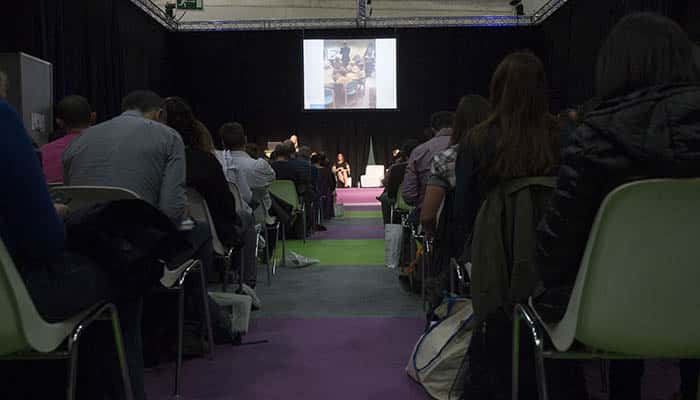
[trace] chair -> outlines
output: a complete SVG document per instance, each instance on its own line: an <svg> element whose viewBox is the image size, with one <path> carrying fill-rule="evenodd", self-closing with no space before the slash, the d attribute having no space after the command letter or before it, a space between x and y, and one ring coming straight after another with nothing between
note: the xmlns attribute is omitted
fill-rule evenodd
<svg viewBox="0 0 700 400"><path fill-rule="evenodd" d="M118 356L124 391L127 399L133 399L132 391L117 309L114 305L106 302L100 303L65 321L54 323L48 323L39 314L3 242L0 239L0 315L3 321L0 325L0 360L44 360L69 359L69 372L66 395L67 400L74 400L76 395L79 343L83 331L99 318L105 316L111 321L114 340ZM63 342L67 342L64 349L59 349Z"/></svg>
<svg viewBox="0 0 700 400"><path fill-rule="evenodd" d="M54 201L67 205L72 209L78 209L92 206L96 204L112 201L122 200L139 199L137 194L127 189L117 187L95 186L69 186L58 185L48 187L51 196Z"/></svg>
<svg viewBox="0 0 700 400"><path fill-rule="evenodd" d="M164 288L160 291L177 292L179 297L178 314L178 350L176 367L175 390L175 395L179 396L181 392L181 369L183 353L182 343L184 335L184 282L189 273L195 270L199 270L201 277L203 309L205 325L210 352L210 358L213 358L213 349L214 343L208 299L206 288L206 280L200 260L189 260L183 263L188 265L181 274L177 284L170 288ZM116 187L88 186L59 186L48 188L53 199L68 204L73 208L89 207L96 204L111 201L135 199L140 199L137 194L129 190Z"/></svg>
<svg viewBox="0 0 700 400"><path fill-rule="evenodd" d="M367 165L365 175L360 176L360 183L362 188L378 187L382 187L382 180L384 179L385 169L383 165Z"/></svg>
<svg viewBox="0 0 700 400"><path fill-rule="evenodd" d="M700 251L697 240L700 235L700 213L696 210L700 201L700 179L671 180L659 179L630 183L615 189L603 202L595 219L565 316L558 324L545 325L531 305L516 305L514 313L513 380L513 400L518 398L519 329L521 319L525 322L534 342L539 399L548 399L543 359L587 359L700 358L700 320L695 317L700 306L700 298L697 294L697 284L700 280L698 262ZM554 349L544 350L543 329L552 341ZM582 343L586 350L575 351L571 349L575 341Z"/></svg>
<svg viewBox="0 0 700 400"><path fill-rule="evenodd" d="M269 192L273 196L292 207L292 219L298 215L302 215L303 233L303 239L305 244L306 236L306 211L304 205L299 199L294 182L290 180L275 180L270 187ZM286 251L286 227L284 223L281 223L282 241L282 266L286 265L285 259Z"/></svg>

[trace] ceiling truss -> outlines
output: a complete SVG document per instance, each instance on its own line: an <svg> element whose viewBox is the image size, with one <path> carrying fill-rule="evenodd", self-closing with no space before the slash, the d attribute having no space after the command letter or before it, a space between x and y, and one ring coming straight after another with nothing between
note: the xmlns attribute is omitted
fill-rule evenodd
<svg viewBox="0 0 700 400"><path fill-rule="evenodd" d="M387 28L473 27L477 26L484 27L525 26L538 25L564 5L569 0L549 0L538 10L531 15L525 16L453 16L431 17L380 17L358 18L335 18L256 20L208 21L194 21L178 22L167 15L165 11L151 0L130 0L169 30L186 32L221 31L278 30L329 29Z"/></svg>

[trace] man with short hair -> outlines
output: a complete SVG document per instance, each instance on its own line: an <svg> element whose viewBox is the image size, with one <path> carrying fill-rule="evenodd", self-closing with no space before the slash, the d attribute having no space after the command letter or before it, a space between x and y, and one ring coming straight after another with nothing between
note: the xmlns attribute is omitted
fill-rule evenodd
<svg viewBox="0 0 700 400"><path fill-rule="evenodd" d="M426 189L427 183L431 175L431 163L434 156L438 153L447 149L452 133L452 128L454 120L454 113L445 111L435 113L431 117L431 127L435 135L433 138L422 144L414 149L409 159L401 189L401 193L404 200L407 204L415 206L418 211L421 208Z"/></svg>
<svg viewBox="0 0 700 400"><path fill-rule="evenodd" d="M43 169L45 177L48 183L59 183L63 182L62 158L65 150L81 132L94 124L96 116L87 100L83 96L72 95L66 97L60 101L55 110L57 125L65 132L64 136L41 147Z"/></svg>
<svg viewBox="0 0 700 400"><path fill-rule="evenodd" d="M138 194L140 198L157 207L169 217L174 223L179 224L185 215L186 203L185 173L186 169L184 144L179 134L164 124L163 98L150 91L137 91L125 96L122 105L123 114L87 129L71 143L64 153L63 158L64 183L68 185L101 186L113 186L130 190Z"/></svg>
<svg viewBox="0 0 700 400"><path fill-rule="evenodd" d="M268 162L262 159L253 159L246 151L247 140L243 126L239 123L234 122L224 124L219 131L224 147L222 154L223 166L226 177L230 182L233 177L240 179L241 175L252 193L252 203L262 205L262 208L256 208L256 216L261 217L267 217L267 213L271 206L271 201L269 195L269 188L276 177L274 171ZM238 172L235 174L231 173L234 171Z"/></svg>

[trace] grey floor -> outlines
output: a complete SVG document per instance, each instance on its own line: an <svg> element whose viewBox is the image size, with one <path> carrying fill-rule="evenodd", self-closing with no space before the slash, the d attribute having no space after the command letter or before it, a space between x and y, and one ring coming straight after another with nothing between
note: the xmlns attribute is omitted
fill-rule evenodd
<svg viewBox="0 0 700 400"><path fill-rule="evenodd" d="M269 317L274 316L315 318L322 317L385 316L410 317L423 317L420 297L407 293L401 289L395 271L382 266L312 266L301 269L278 268L277 273L273 278L272 286L268 287L264 268L259 269L257 292L262 302L262 308L254 313L254 317Z"/></svg>

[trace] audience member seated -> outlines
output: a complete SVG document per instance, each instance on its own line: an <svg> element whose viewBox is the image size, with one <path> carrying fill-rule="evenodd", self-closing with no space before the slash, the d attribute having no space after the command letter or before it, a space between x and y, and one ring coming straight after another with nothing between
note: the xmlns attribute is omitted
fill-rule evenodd
<svg viewBox="0 0 700 400"><path fill-rule="evenodd" d="M604 197L616 187L627 182L649 178L700 177L700 76L692 64L692 44L679 26L667 18L650 14L636 14L624 18L613 30L600 51L597 66L597 95L602 101L575 132L570 145L564 153L551 209L546 214L539 228L538 253L540 272L547 291L535 301L537 308L548 321L559 321L565 311L595 215ZM641 399L642 361L613 361L611 365L610 399ZM682 361L682 399L694 399L697 389L698 365L696 361ZM630 274L635 273L631 264Z"/></svg>
<svg viewBox="0 0 700 400"><path fill-rule="evenodd" d="M144 399L143 370L140 323L140 297L125 296L126 287L122 286L123 280L84 255L66 251L67 239L61 217L65 218L70 212L66 206L53 204L40 165L22 121L16 112L0 97L0 172L0 184L7 189L2 197L0 211L0 236L14 262L39 313L49 322L62 321L76 315L101 301L109 301L117 304L124 340L124 348L130 372L134 399ZM100 348L101 353L81 352L81 364L84 357L95 363L80 366L87 380L78 384L79 398L90 399L102 398L114 388L121 388L121 378L117 375L112 382L104 382L105 377L92 371L104 372L104 367L115 363L108 344ZM10 398L23 398L28 391L51 391L37 398L56 398L61 391L56 387L46 388L42 387L45 382L37 387L34 374L25 382L21 382L22 376L13 378L17 364L4 362L0 366L3 391ZM95 328L90 327L81 342L85 345ZM11 394L16 389L23 393L17 396ZM120 396L119 392L110 394L114 396ZM64 378L59 381L65 385Z"/></svg>
<svg viewBox="0 0 700 400"><path fill-rule="evenodd" d="M123 113L119 116L85 130L83 134L77 137L65 151L63 157L64 182L68 185L91 186L110 186L128 189L138 194L140 198L157 207L178 224L184 219L186 204L185 181L185 152L182 140L174 130L164 125L163 99L156 94L148 91L138 91L125 96L122 105Z"/></svg>
<svg viewBox="0 0 700 400"><path fill-rule="evenodd" d="M225 246L230 247L242 243L244 254L244 264L238 269L242 271L244 283L252 288L256 287L257 273L255 254L255 244L256 236L252 214L236 209L234 197L230 190L221 165L212 152L203 150L199 142L201 138L196 129L196 120L189 105L182 98L173 97L166 99L164 107L167 115L167 124L180 135L185 145L186 159L186 186L194 189L201 194L206 201L214 223L219 238ZM240 257L234 257L232 262L239 263Z"/></svg>
<svg viewBox="0 0 700 400"><path fill-rule="evenodd" d="M492 112L486 121L478 125L469 133L456 161L455 218L465 232L471 233L477 212L486 196L501 183L518 178L554 175L558 167L560 149L559 144L559 126L555 117L548 112L548 101L544 68L540 59L530 53L514 53L507 56L499 65L493 75L491 83L491 99ZM495 312L486 317L483 327L476 329L470 345L470 376L465 387L469 398L510 398L512 323L508 320L509 310ZM585 384L577 364L564 361L552 361L545 364L552 376L549 389L550 398L584 399L586 394ZM521 369L520 397L528 399L536 399L535 379L530 370ZM532 349L522 344L523 354Z"/></svg>
<svg viewBox="0 0 700 400"><path fill-rule="evenodd" d="M438 212L446 199L446 193L453 193L456 184L455 171L455 163L461 143L466 143L470 131L489 117L490 106L487 100L477 95L467 95L460 100L455 117L454 125L449 144L449 148L435 155L431 165L431 176L427 184L420 221L423 229L428 238L433 237L437 223ZM451 237L455 237L463 243L464 239L463 235L450 234ZM452 223L447 229L448 232L455 233L449 228L454 227ZM446 221L454 221L449 216ZM443 208L443 212L449 211Z"/></svg>
<svg viewBox="0 0 700 400"><path fill-rule="evenodd" d="M271 205L271 201L269 193L269 187L275 179L275 173L271 166L265 160L251 157L245 150L247 145L247 140L243 126L236 122L224 124L219 131L224 148L221 154L222 163L227 179L231 182L231 178L235 178L247 187L252 194L251 202L256 204L256 213L261 211L265 221L269 221L269 212Z"/></svg>
<svg viewBox="0 0 700 400"><path fill-rule="evenodd" d="M427 183L430 177L430 170L432 159L437 153L443 151L448 147L452 133L452 127L454 119L454 113L443 111L434 114L431 118L431 124L435 137L415 148L409 159L403 183L401 188L404 201L410 205L416 206L417 212L421 209Z"/></svg>
<svg viewBox="0 0 700 400"><path fill-rule="evenodd" d="M337 157L332 169L337 181L337 187L342 188L346 188L350 187L351 170L350 165L345 159L343 153L338 153Z"/></svg>
<svg viewBox="0 0 700 400"><path fill-rule="evenodd" d="M324 152L314 154L311 158L311 162L318 171L318 185L317 183L319 198L321 201L321 212L324 219L331 219L333 216L333 206L334 202L336 185L334 176L329 165L329 160ZM325 227L317 227L324 231Z"/></svg>
<svg viewBox="0 0 700 400"><path fill-rule="evenodd" d="M176 226L180 226L186 216L186 168L184 144L177 132L165 125L164 100L152 91L135 91L125 97L122 102L123 113L119 116L89 128L76 138L65 151L63 157L64 184L76 186L103 186L124 188L133 191L143 200L161 210ZM183 250L174 260L184 261L190 258L200 259L206 271L212 267L212 240L208 224L197 224L185 234L191 247Z"/></svg>
<svg viewBox="0 0 700 400"><path fill-rule="evenodd" d="M293 144L286 142L277 146L275 150L275 160L272 161L271 165L276 175L276 179L281 180L290 180L294 182L296 186L298 194L302 196L309 194L313 192L318 172L307 161L295 160L290 159L293 152Z"/></svg>
<svg viewBox="0 0 700 400"><path fill-rule="evenodd" d="M75 96L69 96L61 100L55 110L56 118L56 123L65 134L61 138L56 140L41 147L43 168L44 174L48 183L59 183L63 182L62 158L65 150L70 144L83 130L88 128L94 124L96 117L85 97Z"/></svg>
<svg viewBox="0 0 700 400"><path fill-rule="evenodd" d="M414 149L419 145L419 141L415 139L408 139L402 146L393 165L389 169L384 179L384 183L385 189L379 199L382 204L382 209L383 219L385 224L392 223L397 223L397 221L390 221L391 217L391 209L395 204L399 193L400 187L403 181L410 156Z"/></svg>

